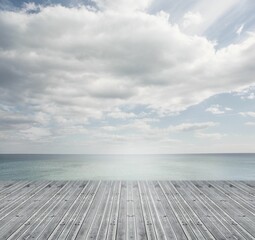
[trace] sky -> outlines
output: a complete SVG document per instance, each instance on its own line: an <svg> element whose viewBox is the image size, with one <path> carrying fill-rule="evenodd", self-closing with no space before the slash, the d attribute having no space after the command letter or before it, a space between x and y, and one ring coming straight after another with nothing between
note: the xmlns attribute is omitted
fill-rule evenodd
<svg viewBox="0 0 255 240"><path fill-rule="evenodd" d="M255 4L254 0L200 0L85 0L38 0L34 1L0 0L0 153L64 153L107 154L156 154L179 153L224 153L255 152Z"/></svg>

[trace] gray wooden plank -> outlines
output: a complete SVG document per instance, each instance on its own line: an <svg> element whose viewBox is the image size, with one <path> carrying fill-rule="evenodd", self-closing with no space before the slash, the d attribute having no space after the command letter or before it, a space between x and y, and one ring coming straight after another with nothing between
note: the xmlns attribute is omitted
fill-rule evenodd
<svg viewBox="0 0 255 240"><path fill-rule="evenodd" d="M58 239L74 239L74 238L79 230L81 224L86 217L92 203L95 197L100 185L100 182L91 182L91 188L89 188L85 195L85 198L81 203L75 212L70 221L66 224L65 228L61 234L59 235ZM55 240L54 235L49 239Z"/></svg>
<svg viewBox="0 0 255 240"><path fill-rule="evenodd" d="M240 190L244 191L248 194L253 197L255 197L255 188L252 187L251 183L247 182L233 181L228 181L230 185L230 186L234 186L238 188Z"/></svg>
<svg viewBox="0 0 255 240"><path fill-rule="evenodd" d="M252 206L253 208L255 204L255 197L250 194L246 191L239 187L230 183L231 182L225 181L209 181L209 185L211 183L217 184L217 186L218 186L225 191L227 191L226 195L227 194L232 195L230 194L235 194L236 196Z"/></svg>
<svg viewBox="0 0 255 240"><path fill-rule="evenodd" d="M79 186L82 190L79 195L78 195L70 208L66 211L64 216L61 219L61 220L54 230L50 235L48 238L48 240L54 240L59 238L61 234L63 234L63 238L66 236L70 229L76 217L78 212L79 212L82 205L86 200L91 190L92 191L93 190L93 186L90 180L89 182L85 182L80 184L80 186Z"/></svg>
<svg viewBox="0 0 255 240"><path fill-rule="evenodd" d="M31 184L33 182L31 181L19 181L15 182L11 182L7 184L3 184L3 185L0 192L0 200L2 203L2 200L10 196L18 191L19 191L19 189L27 185L27 184Z"/></svg>
<svg viewBox="0 0 255 240"><path fill-rule="evenodd" d="M111 215L109 219L109 224L106 239L108 240L112 240L116 239L117 231L117 224L119 213L120 206L121 190L122 184L121 182L117 182L117 191L114 197L114 199L112 208Z"/></svg>
<svg viewBox="0 0 255 240"><path fill-rule="evenodd" d="M122 181L121 183L121 187L120 204L118 217L117 224L117 233L116 238L119 240L126 239L127 229L126 230L127 216L127 183L126 181Z"/></svg>
<svg viewBox="0 0 255 240"><path fill-rule="evenodd" d="M136 235L135 222L134 206L133 189L132 182L128 181L127 184L127 221L127 235L126 239L137 239Z"/></svg>
<svg viewBox="0 0 255 240"><path fill-rule="evenodd" d="M142 182L139 181L138 184L139 193L141 202L142 210L145 222L145 227L147 236L149 240L153 239L157 239L156 230L155 232L155 227L153 225L153 221L150 212L148 204L146 198L146 194L143 189L141 185L142 185Z"/></svg>
<svg viewBox="0 0 255 240"><path fill-rule="evenodd" d="M1 200L0 207L0 216L4 216L5 212L6 212L10 213L9 209L11 209L13 210L22 203L24 203L28 198L33 191L39 187L45 184L45 182L36 182L33 184L25 184L20 186L13 194L11 193L7 193L6 197L5 197Z"/></svg>
<svg viewBox="0 0 255 240"><path fill-rule="evenodd" d="M155 210L157 214L158 220L160 221L160 225L161 225L164 232L164 239L178 239L172 227L163 205L162 206L162 201L158 194L155 190L154 183L150 181L145 183L147 184L146 185L147 193L154 205Z"/></svg>
<svg viewBox="0 0 255 240"><path fill-rule="evenodd" d="M54 212L56 208L58 208L62 207L61 200L62 199L69 193L69 191L73 190L74 188L73 184L68 185L64 187L63 192L59 192L59 194L55 194L51 201L48 201L39 209L17 230L8 238L11 239L17 239L18 237L21 239L25 239L38 238L42 232L44 228L48 225L49 221L54 219L55 220ZM49 191L48 194L49 196Z"/></svg>
<svg viewBox="0 0 255 240"><path fill-rule="evenodd" d="M79 240L80 239L86 239L88 233L94 221L96 215L101 204L104 199L103 197L105 196L104 193L106 192L107 188L107 183L103 181L97 193L97 195L92 204L90 207L88 216L86 216L86 217L81 224L81 226L75 238L75 239Z"/></svg>
<svg viewBox="0 0 255 240"><path fill-rule="evenodd" d="M141 187L145 193L145 197L147 201L148 205L148 209L150 212L151 218L152 216L153 226L154 226L157 237L157 239L167 240L166 234L162 225L162 223L154 202L148 189L147 185L145 181L144 180L141 184ZM164 218L164 214L162 217Z"/></svg>
<svg viewBox="0 0 255 240"><path fill-rule="evenodd" d="M98 194L97 196L98 191L102 191L101 184L101 182L95 182L93 186L93 190L88 196L84 202L77 213L71 226L71 227L66 236L62 234L60 235L59 239L63 239L63 238L71 240L75 239L80 230L80 229L82 225L85 221L89 214L90 214L91 208L94 208L95 203L94 199L97 198Z"/></svg>
<svg viewBox="0 0 255 240"><path fill-rule="evenodd" d="M186 183L190 185L190 194L194 196L193 197L197 199L199 204L202 204L201 207L206 213L206 215L210 218L216 218L216 223L214 224L217 224L217 219L234 235L240 236L240 239L242 239L242 235L246 239L253 239L250 233L248 232L241 226L222 209L207 196L202 192L198 189L190 182ZM207 226L210 227L210 225ZM206 212L209 211L208 213Z"/></svg>
<svg viewBox="0 0 255 240"><path fill-rule="evenodd" d="M176 184L178 184L178 188L177 188L180 193L200 219L201 221L206 227L210 232L212 236L216 239L237 239L234 237L239 237L237 238L242 240L241 235L237 235L227 227L226 226L227 223L224 224L221 218L216 215L205 205L206 199L203 199L203 201L200 201L199 195L194 195L190 187L186 182L181 181ZM175 181L173 184L176 185ZM198 227L199 225L200 227L200 221L199 223ZM231 229L231 224L230 227Z"/></svg>
<svg viewBox="0 0 255 240"><path fill-rule="evenodd" d="M26 201L26 205L17 210L19 211L15 218L10 219L4 229L1 229L1 233L3 239L10 236L21 227L24 225L29 224L29 222L30 218L36 215L37 211L38 211L47 203L51 200L51 197L53 197L57 195L59 191L63 190L62 189L54 186L53 184L53 187L46 187L48 186L47 182L37 193L32 196Z"/></svg>
<svg viewBox="0 0 255 240"><path fill-rule="evenodd" d="M244 235L246 239L253 239L252 236L252 234L248 231L241 225L239 223L238 219L237 219L230 215L226 208L222 208L221 204L218 204L218 202L215 202L215 199L213 199L218 197L214 195L210 196L209 196L202 191L201 186L193 182L189 182L191 188L194 192L195 196L199 196L199 198L203 199L204 202L208 204L208 207L211 207L214 211L214 215L220 214L219 215L219 219L221 219L227 222L228 224L224 226L227 227L230 223L235 232L236 230L237 232L236 234L238 234L238 231L243 237ZM219 200L224 202L225 200L221 198L222 199Z"/></svg>
<svg viewBox="0 0 255 240"><path fill-rule="evenodd" d="M87 238L90 239L97 239L98 234L100 230L102 222L104 221L104 219L106 216L105 212L107 211L107 208L112 195L113 194L114 186L113 182L111 181L112 182L107 182L106 186L106 190L103 195L102 199L104 200L102 201L101 201L100 205L97 210L97 212L96 212L92 223L89 232L88 230Z"/></svg>
<svg viewBox="0 0 255 240"><path fill-rule="evenodd" d="M118 191L119 187L117 182L116 181L111 184L113 184L113 188L108 200L105 208L104 211L101 223L100 224L98 232L96 236L96 239L100 240L101 239L105 239L107 238L107 234L111 220L110 219L113 207L114 201L116 197L116 193L118 193Z"/></svg>
<svg viewBox="0 0 255 240"><path fill-rule="evenodd" d="M167 196L171 194L170 192L166 192L163 188L161 188L162 181L160 184L158 181L154 181L154 188L157 195L160 199L164 208L165 213L173 229L175 236L182 240L187 239L187 237L183 228L182 227L182 223L180 218L175 210L173 205L171 201Z"/></svg>
<svg viewBox="0 0 255 240"><path fill-rule="evenodd" d="M222 185L222 182L218 181L219 182L211 181L207 181L208 186L211 185L226 196L226 199L230 199L234 200L237 204L249 211L252 216L255 216L255 207L249 200L253 199L252 198L251 195L247 200L247 198L244 193L240 194L240 190L239 192L236 187L227 187L224 185Z"/></svg>
<svg viewBox="0 0 255 240"><path fill-rule="evenodd" d="M255 180L246 180L242 181L236 181L242 183L252 188L253 189L255 189Z"/></svg>
<svg viewBox="0 0 255 240"><path fill-rule="evenodd" d="M164 194L167 199L169 204L182 228L185 234L188 239L196 239L196 236L192 229L192 227L189 222L185 217L185 213L184 213L182 208L180 204L176 200L176 195L180 194L179 193L175 191L171 191L167 182L163 181L161 182L159 182L159 184Z"/></svg>
<svg viewBox="0 0 255 240"><path fill-rule="evenodd" d="M19 201L14 203L14 204L9 206L6 208L2 209L0 217L0 233L3 233L3 228L6 228L6 224L10 225L9 223L14 221L18 221L20 217L24 215L25 212L27 215L26 209L28 209L31 204L37 205L36 204L36 197L40 197L42 193L46 191L47 189L48 183L39 183L38 181L38 186L34 188L33 186L32 191L26 189L30 189L30 187L29 187L24 190L27 190L29 194L24 198L19 199Z"/></svg>
<svg viewBox="0 0 255 240"><path fill-rule="evenodd" d="M255 181L129 181L97 182L91 180L87 185L85 181L64 182L60 181L52 182L46 181L30 182L18 181L2 183L0 180L0 214L0 239L14 240L19 239L46 239L50 240L61 239L88 239L101 240L105 239L112 240L116 239L159 240L173 239L177 240L196 239L233 239L248 240L255 239L255 211L253 190L255 185Z"/></svg>
<svg viewBox="0 0 255 240"><path fill-rule="evenodd" d="M22 181L18 181L11 180L7 181L0 181L0 195L2 190L3 189L4 189L12 186L21 182Z"/></svg>
<svg viewBox="0 0 255 240"><path fill-rule="evenodd" d="M50 210L45 218L41 220L41 222L36 230L33 231L33 234L30 235L30 238L41 240L48 239L51 234L61 221L65 214L75 201L80 195L82 191L82 188L80 188L81 182L74 182L70 190L51 206L51 210Z"/></svg>
<svg viewBox="0 0 255 240"><path fill-rule="evenodd" d="M136 236L137 240L146 240L148 239L146 231L145 222L145 221L142 210L141 202L139 192L138 183L136 182L132 182L133 200L134 206L135 224L136 232Z"/></svg>
<svg viewBox="0 0 255 240"><path fill-rule="evenodd" d="M175 183L176 182L170 182L168 186L169 186L170 190L176 192L175 197L176 200L179 204L180 209L181 207L183 214L184 212L185 217L189 223L192 228L195 235L196 235L197 239L214 239L213 235L211 233L206 227L202 220L201 220L197 214L197 211L193 209L194 205L193 206L193 201L189 202L187 198L189 198L190 196L185 197L181 194L179 182Z"/></svg>
<svg viewBox="0 0 255 240"><path fill-rule="evenodd" d="M209 196L212 197L212 200L222 207L220 208L226 209L224 210L235 219L237 220L239 224L243 226L249 232L254 235L255 233L255 219L251 212L247 211L247 209L243 208L240 204L231 198L227 198L226 195L215 188L206 184L206 182L201 181L200 183L196 182L196 187L201 187L201 190Z"/></svg>

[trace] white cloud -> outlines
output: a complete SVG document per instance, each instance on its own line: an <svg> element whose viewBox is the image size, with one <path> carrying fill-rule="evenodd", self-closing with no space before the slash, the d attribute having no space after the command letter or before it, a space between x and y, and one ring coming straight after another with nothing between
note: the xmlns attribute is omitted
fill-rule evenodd
<svg viewBox="0 0 255 240"><path fill-rule="evenodd" d="M247 99L251 100L255 99L255 86L253 85L252 85L247 88L242 89L239 91L235 92L236 95L242 97L240 98L244 100Z"/></svg>
<svg viewBox="0 0 255 240"><path fill-rule="evenodd" d="M196 133L196 135L198 138L207 139L218 140L222 139L225 135L226 134L216 133L206 133L198 132L200 133Z"/></svg>
<svg viewBox="0 0 255 240"><path fill-rule="evenodd" d="M218 104L214 105L213 105L206 109L206 110L204 111L209 112L216 115L221 114L223 114L227 111L232 111L232 108L227 107L223 107Z"/></svg>
<svg viewBox="0 0 255 240"><path fill-rule="evenodd" d="M182 24L184 28L192 27L192 25L197 25L201 23L202 21L202 17L200 13L198 12L190 12L190 11L186 13L183 17L183 22Z"/></svg>
<svg viewBox="0 0 255 240"><path fill-rule="evenodd" d="M153 0L138 0L140 1L134 0L117 0L119 1L111 0L93 0L97 5L100 9L105 10L124 11L144 10L146 10L150 5L152 1Z"/></svg>
<svg viewBox="0 0 255 240"><path fill-rule="evenodd" d="M255 126L255 122L246 122L245 125L250 126Z"/></svg>
<svg viewBox="0 0 255 240"><path fill-rule="evenodd" d="M112 111L106 115L109 116L107 117L118 119L125 119L134 118L137 116L134 113L130 112L125 112L118 109L117 109L113 111Z"/></svg>
<svg viewBox="0 0 255 240"><path fill-rule="evenodd" d="M248 99L252 100L255 99L255 94L253 93L251 93L251 94L247 96L247 100Z"/></svg>
<svg viewBox="0 0 255 240"><path fill-rule="evenodd" d="M219 0L214 0L213 4L212 5L210 0L202 0L200 1L195 1L195 2L194 6L189 10L192 12L197 12L201 13L201 16L203 20L198 26L197 24L197 28L194 28L193 31L197 34L203 34L208 29L217 21L229 11L234 7L238 5L241 1L239 0L223 0L225 1Z"/></svg>
<svg viewBox="0 0 255 240"><path fill-rule="evenodd" d="M242 33L244 26L244 24L243 24L237 29L236 34L239 35Z"/></svg>
<svg viewBox="0 0 255 240"><path fill-rule="evenodd" d="M222 114L225 112L222 110L220 110L220 106L218 105L213 105L206 109L206 112L209 112L213 114Z"/></svg>
<svg viewBox="0 0 255 240"><path fill-rule="evenodd" d="M51 132L48 129L35 127L31 127L25 130L21 130L20 132L23 137L23 138L33 141L40 140L45 138L51 136Z"/></svg>
<svg viewBox="0 0 255 240"><path fill-rule="evenodd" d="M255 112L240 112L239 114L245 117L248 117L246 116L251 117L255 117Z"/></svg>
<svg viewBox="0 0 255 240"><path fill-rule="evenodd" d="M24 3L23 6L23 11L28 12L40 11L41 7L41 6L36 4L33 2L27 2L29 3Z"/></svg>
<svg viewBox="0 0 255 240"><path fill-rule="evenodd" d="M217 125L219 123L213 122L201 122L199 123L183 123L178 125L170 126L168 127L170 128L168 128L170 132L173 131L184 131L182 132L188 131L192 131L204 129L211 127L213 127Z"/></svg>
<svg viewBox="0 0 255 240"><path fill-rule="evenodd" d="M150 15L141 11L124 13L112 12L93 12L84 7L78 8L69 8L58 6L43 7L39 13L29 14L22 12L10 12L2 11L0 15L1 41L2 48L0 55L2 80L1 85L1 97L14 93L15 97L10 100L25 102L27 106L35 105L39 108L46 105L58 115L69 108L69 115L76 115L81 109L88 118L96 116L100 117L102 110L111 110L123 104L143 104L163 112L175 112L197 103L217 93L235 89L254 83L252 65L255 55L254 50L255 37L251 37L243 43L230 46L216 52L212 43L202 37L191 37L181 32L177 25L173 25L158 16ZM48 109L38 109L44 113Z"/></svg>
<svg viewBox="0 0 255 240"><path fill-rule="evenodd" d="M26 5L22 11L0 11L0 98L1 104L11 109L7 117L0 122L1 126L6 126L7 118L20 123L16 123L8 126L17 126L24 136L31 139L62 134L86 132L85 125L94 119L99 120L109 118L132 120L140 117L131 111L117 110L127 106L142 106L159 116L173 115L218 93L241 89L254 84L255 70L253 64L255 60L255 36L250 34L245 41L238 44L233 44L219 50L215 49L214 43L201 36L191 36L182 31L182 27L168 21L169 15L164 12L153 15L145 12L151 1L101 1L97 0L100 10L90 9L83 6L71 8L60 6L40 6L40 12L36 5ZM164 129L150 127L149 122L139 120L133 124L133 129L143 132L145 139L154 136L158 140L163 133L167 142L169 132ZM215 123L185 123L170 127L175 131L187 131L207 128L215 125ZM190 10L194 14L201 13L202 22L199 23L197 16L191 14L186 18L200 26L204 24L203 6ZM225 9L233 5L229 1ZM9 135L13 135L13 128L9 130ZM32 14L28 11L39 11ZM218 111L229 111L225 108ZM49 131L50 126L55 131ZM21 110L16 111L15 107Z"/></svg>

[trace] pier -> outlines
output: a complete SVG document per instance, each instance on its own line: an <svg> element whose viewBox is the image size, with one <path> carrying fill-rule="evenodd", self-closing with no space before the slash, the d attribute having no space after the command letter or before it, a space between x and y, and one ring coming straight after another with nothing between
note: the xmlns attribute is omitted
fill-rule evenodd
<svg viewBox="0 0 255 240"><path fill-rule="evenodd" d="M154 240L174 239L178 240L211 239L255 239L255 181L30 181L16 181L6 182L2 181L0 185L0 240L29 239L49 239L53 240L60 239L78 240L83 239L93 239L102 240L106 239L127 240Z"/></svg>

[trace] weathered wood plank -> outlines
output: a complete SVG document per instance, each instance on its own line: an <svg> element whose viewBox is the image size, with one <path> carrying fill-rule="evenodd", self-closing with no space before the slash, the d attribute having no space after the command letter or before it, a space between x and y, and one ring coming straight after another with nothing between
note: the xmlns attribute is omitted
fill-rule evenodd
<svg viewBox="0 0 255 240"><path fill-rule="evenodd" d="M91 227L93 223L99 208L104 200L105 193L107 189L107 182L103 182L100 187L96 197L92 203L92 204L90 207L88 216L84 219L79 230L77 235L75 239L86 239Z"/></svg>
<svg viewBox="0 0 255 240"><path fill-rule="evenodd" d="M111 213L113 208L114 201L116 197L116 193L118 193L118 189L119 187L117 182L113 182L112 185L112 189L111 194L110 194L105 208L104 211L101 223L100 224L99 229L96 236L96 239L100 240L101 239L106 239L108 230L109 229Z"/></svg>
<svg viewBox="0 0 255 240"><path fill-rule="evenodd" d="M164 232L164 238L167 239L177 239L177 238L173 229L166 213L163 204L162 206L162 201L161 199L155 190L154 185L152 182L147 182L146 185L148 194L150 198L151 198L155 208L155 210L157 213L157 215L161 225Z"/></svg>
<svg viewBox="0 0 255 240"><path fill-rule="evenodd" d="M102 198L103 199L100 205L97 210L97 213L96 213L90 229L88 233L88 239L97 239L98 232L100 231L101 225L104 219L104 217L106 217L105 213L107 210L108 205L110 200L113 193L114 187L113 182L107 182L106 189Z"/></svg>
<svg viewBox="0 0 255 240"><path fill-rule="evenodd" d="M35 206L38 206L38 202L37 204L36 201L39 201L40 197L47 191L47 183L43 183L39 184L36 187L32 186L32 191L28 190L29 188L30 190L30 186L25 189L28 193L24 198L18 199L18 201L14 201L14 204L2 209L0 217L0 232L3 233L3 232L2 228L6 228L6 223L10 228L10 222L20 221L18 220L25 215L27 216L31 210L31 204Z"/></svg>
<svg viewBox="0 0 255 240"><path fill-rule="evenodd" d="M47 211L48 213L41 221L38 227L33 232L30 236L31 239L42 239L40 240L48 239L51 234L54 230L55 228L60 222L63 217L64 214L69 208L75 200L80 194L82 190L79 186L80 186L80 183L75 182L69 190L64 194L61 197L57 202L56 200L52 206L51 205L51 210Z"/></svg>
<svg viewBox="0 0 255 240"><path fill-rule="evenodd" d="M165 216L163 212L162 214L162 209L160 208L157 199L155 204L154 198L152 198L150 190L149 190L147 185L144 181L141 185L143 186L145 194L148 204L150 213L152 217L154 228L155 226L155 231L158 239L166 240L167 238L163 225L165 222ZM158 206L158 210L157 208Z"/></svg>
<svg viewBox="0 0 255 240"><path fill-rule="evenodd" d="M223 193L222 193L215 188L213 187L208 186L205 182L200 182L202 183L196 183L196 187L200 188L201 192L202 191L208 196L217 204L234 219L244 228L250 233L255 236L255 218L252 216L250 214L246 209L242 208L234 201L230 198L231 199L226 199Z"/></svg>
<svg viewBox="0 0 255 240"><path fill-rule="evenodd" d="M59 188L49 187L51 188L47 187L49 185L47 184L43 187L33 195L31 197L30 196L28 201L26 201L26 205L21 207L20 209L17 209L18 213L15 218L11 219L6 226L4 232L2 229L1 232L3 234L3 238L4 240L6 236L10 236L21 227L24 225L29 224L30 218L36 216L36 215L44 206L46 204L50 202L50 201L54 201L54 197L58 194L58 192L66 189L63 187ZM9 223L11 222L12 224Z"/></svg>
<svg viewBox="0 0 255 240"><path fill-rule="evenodd" d="M63 236L64 236L68 235L65 233L68 232L80 207L83 203L88 195L92 188L92 186L91 182L83 182L85 183L81 183L79 187L82 189L82 190L79 195L75 200L70 208L63 214L65 214L62 218L60 222L48 238L48 240L53 240L57 239L63 232Z"/></svg>
<svg viewBox="0 0 255 240"><path fill-rule="evenodd" d="M171 199L168 198L169 192L166 192L162 186L162 182L159 182L155 181L154 183L154 187L158 197L159 197L161 201L164 208L165 213L169 221L172 228L177 239L181 239L182 240L187 239L187 237L185 233L186 230L182 227L182 223L180 218L179 218L178 214L175 210L173 205Z"/></svg>
<svg viewBox="0 0 255 240"><path fill-rule="evenodd" d="M191 182L189 182L190 187L192 188L196 196L199 196L200 199L201 197L206 204L207 202L208 207L212 207L214 210L214 215L218 215L219 219L225 220L228 224L224 225L227 229L230 224L233 228L229 231L233 234L238 234L239 231L241 235L245 236L246 239L253 239L251 234L245 229L235 217L234 218L230 212L230 215L228 209L225 208L227 207L222 207L221 201L222 202L226 201L225 200L221 198L219 199L220 205L217 201L216 202L214 198L218 198L218 196L214 194L213 193L213 197L211 197L206 194L201 190L202 186L197 184L198 182L197 183ZM210 190L212 191L211 187ZM224 223L223 221L221 222Z"/></svg>
<svg viewBox="0 0 255 240"><path fill-rule="evenodd" d="M130 181L127 184L127 238L125 239L136 239L135 219L134 208L133 188L132 184Z"/></svg>
<svg viewBox="0 0 255 240"><path fill-rule="evenodd" d="M25 239L50 240L60 239L73 240L85 239L104 240L166 240L170 239L181 240L205 239L214 240L232 239L249 240L255 239L255 201L255 181L121 181L104 181L100 182L94 181L73 181L69 182L63 181L38 181L33 182L21 181L0 182L0 239L7 240Z"/></svg>
<svg viewBox="0 0 255 240"><path fill-rule="evenodd" d="M197 239L197 238L193 231L192 227L189 222L186 218L182 208L178 201L176 200L176 196L179 194L175 191L171 191L167 182L160 182L161 189L162 189L168 201L168 202L172 209L174 213L186 236L186 239ZM184 238L183 234L182 237L183 238Z"/></svg>
<svg viewBox="0 0 255 240"><path fill-rule="evenodd" d="M204 212L200 212L200 211L199 207L198 209L194 200L185 188L184 185L180 185L183 183L179 182L170 182L169 184L170 188L175 190L178 193L175 195L178 202L179 202L183 209L186 213L186 218L188 218L190 223L192 226L193 230L198 238L201 239L215 239L213 235L211 233L206 227L204 222L208 220L205 216ZM198 214L201 213L201 215Z"/></svg>
<svg viewBox="0 0 255 240"><path fill-rule="evenodd" d="M148 239L157 239L155 229L149 208L146 198L146 194L143 189L142 186L142 182L138 182L139 193L141 202L142 210L145 222L145 226Z"/></svg>
<svg viewBox="0 0 255 240"><path fill-rule="evenodd" d="M133 182L133 193L134 209L136 233L136 236L138 240L147 240L148 238L146 231L145 222L145 221L142 210L141 202L139 192L138 184L137 182Z"/></svg>
<svg viewBox="0 0 255 240"><path fill-rule="evenodd" d="M217 215L214 214L206 203L207 203L207 199L205 198L201 199L201 195L199 194L195 194L193 193L190 185L189 185L185 182L178 182L179 187L178 190L183 197L190 205L194 212L198 215L201 220L201 221L207 228L215 239L232 239L234 235L229 230L228 226L226 226L222 220L222 218ZM238 240L239 238L241 236L238 236Z"/></svg>
<svg viewBox="0 0 255 240"><path fill-rule="evenodd" d="M127 182L125 181L124 180L121 184L121 190L119 212L118 216L117 225L116 239L121 240L122 240L126 239L127 229Z"/></svg>
<svg viewBox="0 0 255 240"><path fill-rule="evenodd" d="M17 239L18 237L22 239L29 239L39 237L48 224L49 220L49 214L50 216L50 220L51 220L55 217L53 211L57 208L62 207L61 200L61 199L65 197L69 191L73 189L73 185L71 185L67 188L63 188L64 192L57 192L60 194L55 194L51 200L46 202L38 211L34 214L17 230L13 234L10 238L11 239Z"/></svg>
<svg viewBox="0 0 255 240"><path fill-rule="evenodd" d="M88 192L85 198L79 206L79 207L75 212L73 216L63 231L58 238L59 239L74 239L74 238L79 230L81 224L86 217L92 203L100 186L100 182L92 182L91 185L92 185ZM57 239L53 237L52 240L53 240Z"/></svg>
<svg viewBox="0 0 255 240"><path fill-rule="evenodd" d="M121 182L117 182L117 186L116 188L117 192L115 193L114 200L112 206L111 215L109 219L109 224L106 238L107 240L111 240L116 239L117 231L117 224L119 213L120 206L121 190L122 184Z"/></svg>

